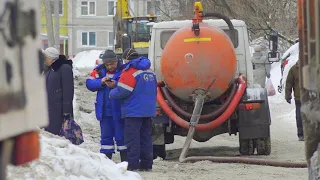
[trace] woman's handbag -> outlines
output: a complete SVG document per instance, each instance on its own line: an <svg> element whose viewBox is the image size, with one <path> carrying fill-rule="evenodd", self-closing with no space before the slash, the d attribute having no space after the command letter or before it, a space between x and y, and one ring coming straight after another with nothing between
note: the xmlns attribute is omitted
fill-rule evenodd
<svg viewBox="0 0 320 180"><path fill-rule="evenodd" d="M67 118L69 119L65 119L62 125L61 131L60 132L60 136L64 136L67 139L73 144L78 145L82 144L84 141L82 133L82 129L81 128L72 118Z"/></svg>

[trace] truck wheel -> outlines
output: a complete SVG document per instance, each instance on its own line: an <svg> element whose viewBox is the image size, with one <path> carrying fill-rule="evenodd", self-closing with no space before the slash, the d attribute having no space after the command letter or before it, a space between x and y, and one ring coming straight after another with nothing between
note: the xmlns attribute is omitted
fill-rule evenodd
<svg viewBox="0 0 320 180"><path fill-rule="evenodd" d="M257 154L260 155L270 155L271 151L271 142L270 137L266 138L261 138L256 140L257 144Z"/></svg>
<svg viewBox="0 0 320 180"><path fill-rule="evenodd" d="M240 139L239 142L239 151L241 155L253 155L254 153L255 148L254 143L254 141L250 139Z"/></svg>
<svg viewBox="0 0 320 180"><path fill-rule="evenodd" d="M11 156L14 144L14 140L10 140L12 139L8 140L7 140L0 142L0 180L2 180L7 179L6 174L7 176L7 166L10 162L11 160Z"/></svg>

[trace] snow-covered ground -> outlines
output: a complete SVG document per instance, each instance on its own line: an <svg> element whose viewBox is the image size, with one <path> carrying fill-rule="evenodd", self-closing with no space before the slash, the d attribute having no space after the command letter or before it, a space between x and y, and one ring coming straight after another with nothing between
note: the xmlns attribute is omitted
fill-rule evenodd
<svg viewBox="0 0 320 180"><path fill-rule="evenodd" d="M154 160L154 168L152 172L141 172L137 173L126 171L126 163L120 163L120 159L118 153L114 157L114 162L108 159L103 155L99 153L100 143L100 133L99 124L95 117L93 104L95 100L95 93L89 92L85 86L85 80L88 76L89 70L94 67L95 61L102 51L93 51L80 53L74 58L75 94L74 103L75 119L81 127L84 134L85 142L79 146L74 146L64 139L45 132L41 130L41 155L40 159L33 162L22 167L17 167L9 166L8 180L31 179L37 180L40 179L74 180L79 179L119 179L124 180L128 179L133 180L142 178L148 180L166 180L195 179L200 180L217 179L222 180L237 179L254 180L258 179L263 180L269 180L273 179L282 180L296 180L307 179L307 169L295 169L272 167L238 164L219 164L206 161L191 163L179 163L178 158L185 139L186 138L177 136L175 138L175 143L167 146L169 160L164 161L160 159ZM294 104L287 104L281 94L269 98L270 107L272 119L271 131L272 147L272 152L270 156L259 156L258 158L270 159L282 161L304 161L304 143L297 141ZM193 141L191 145L191 153L200 155L202 154L218 156L238 156L238 137L225 134L214 137L206 143L201 143ZM281 76L280 63L274 63L271 75L275 88L278 86ZM297 56L292 53L287 69L296 62ZM289 50L296 53L296 46L289 49Z"/></svg>
<svg viewBox="0 0 320 180"><path fill-rule="evenodd" d="M75 67L79 69L80 68L91 68L95 67L95 62L98 58L99 60L99 55L104 51L98 50L92 50L90 51L84 51L77 54L72 60Z"/></svg>

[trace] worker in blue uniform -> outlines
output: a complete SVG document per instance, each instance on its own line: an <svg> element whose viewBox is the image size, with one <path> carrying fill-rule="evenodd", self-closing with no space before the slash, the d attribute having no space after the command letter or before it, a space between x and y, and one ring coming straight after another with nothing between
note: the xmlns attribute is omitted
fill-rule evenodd
<svg viewBox="0 0 320 180"><path fill-rule="evenodd" d="M126 151L127 149L124 143L124 121L121 117L121 108L119 100L113 99L112 101L109 96L111 89L115 88L118 80L119 80L122 69L122 62L117 58L115 53L111 50L106 50L101 57L103 64L98 65L91 73L90 76L86 81L86 85L89 90L93 92L97 92L95 107L96 118L100 121L101 137L101 145L100 152L106 155L110 159L112 159L112 155L115 151L115 139L117 149L120 153L121 161L126 161L127 157Z"/></svg>
<svg viewBox="0 0 320 180"><path fill-rule="evenodd" d="M121 99L121 112L122 118L125 118L125 143L128 149L127 153L128 157L128 170L139 170L148 171L152 170L153 160L153 150L151 133L152 125L151 117L156 117L156 104L157 82L156 76L150 68L151 65L150 60L144 57L139 57L138 53L132 48L125 50L122 57L125 63L121 76L117 84L117 87L111 90L110 94L110 98L115 99Z"/></svg>

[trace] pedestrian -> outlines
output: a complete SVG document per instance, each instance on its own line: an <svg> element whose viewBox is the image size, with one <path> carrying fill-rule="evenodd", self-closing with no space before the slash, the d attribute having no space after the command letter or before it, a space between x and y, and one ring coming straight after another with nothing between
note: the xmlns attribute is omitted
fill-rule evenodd
<svg viewBox="0 0 320 180"><path fill-rule="evenodd" d="M122 63L118 59L115 53L111 50L106 50L101 57L103 64L98 65L92 72L89 79L86 80L86 85L89 90L93 92L97 92L95 107L96 118L100 121L101 139L101 145L100 152L106 155L110 159L112 159L112 156L115 151L115 145L114 138L116 142L117 149L120 153L121 161L126 161L127 157L126 152L126 147L124 143L124 121L121 117L121 108L119 100L112 100L108 97L111 89L116 87L116 84L119 79L121 73L122 67Z"/></svg>
<svg viewBox="0 0 320 180"><path fill-rule="evenodd" d="M50 47L42 51L45 58L45 63L48 68L45 73L46 81L46 86L48 101L49 125L44 129L51 133L56 135L60 135L61 128L64 121L65 120L73 118L73 108L74 86L74 81L72 67L72 61L68 60L64 55L60 55L59 51L55 47Z"/></svg>
<svg viewBox="0 0 320 180"><path fill-rule="evenodd" d="M122 57L125 63L124 67L116 88L110 91L110 98L115 99L121 99L121 114L124 119L125 117L125 143L128 149L127 153L128 157L128 170L139 170L148 171L152 170L153 160L153 152L151 132L152 126L152 122L151 117L156 117L156 95L157 81L156 76L150 69L151 64L149 59L139 56L136 50L130 48L125 50Z"/></svg>
<svg viewBox="0 0 320 180"><path fill-rule="evenodd" d="M295 102L296 110L296 117L297 133L299 141L304 141L303 127L301 115L301 105L300 96L299 77L299 60L289 71L286 81L285 92L285 98L288 103L291 104L291 100L292 98L291 94L293 89Z"/></svg>

